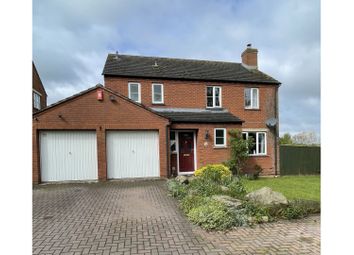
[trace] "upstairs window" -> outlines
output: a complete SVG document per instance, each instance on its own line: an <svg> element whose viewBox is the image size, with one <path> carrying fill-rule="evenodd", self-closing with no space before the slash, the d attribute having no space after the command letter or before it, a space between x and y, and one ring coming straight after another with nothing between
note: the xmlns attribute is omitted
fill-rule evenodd
<svg viewBox="0 0 354 255"><path fill-rule="evenodd" d="M39 93L35 92L33 92L33 105L35 109L40 110L41 108L41 97Z"/></svg>
<svg viewBox="0 0 354 255"><path fill-rule="evenodd" d="M132 100L136 102L141 103L141 94L140 83L128 83L128 93L129 93L128 97Z"/></svg>
<svg viewBox="0 0 354 255"><path fill-rule="evenodd" d="M222 96L221 87L213 86L208 86L207 89L206 98L207 96L207 108L220 108L221 106L221 98Z"/></svg>
<svg viewBox="0 0 354 255"><path fill-rule="evenodd" d="M214 131L214 143L215 147L226 147L226 129L224 128L215 128Z"/></svg>
<svg viewBox="0 0 354 255"><path fill-rule="evenodd" d="M259 89L257 88L245 88L244 95L244 99L245 109L259 109Z"/></svg>
<svg viewBox="0 0 354 255"><path fill-rule="evenodd" d="M152 84L152 103L155 104L163 104L164 102L164 101L163 84Z"/></svg>
<svg viewBox="0 0 354 255"><path fill-rule="evenodd" d="M244 139L251 139L252 137L253 146L249 148L249 155L266 155L266 132L243 132L242 135Z"/></svg>

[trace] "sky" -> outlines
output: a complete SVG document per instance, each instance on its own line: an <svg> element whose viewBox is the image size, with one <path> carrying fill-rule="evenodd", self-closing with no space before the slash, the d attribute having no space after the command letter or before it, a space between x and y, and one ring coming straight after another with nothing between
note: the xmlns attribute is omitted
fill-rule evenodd
<svg viewBox="0 0 354 255"><path fill-rule="evenodd" d="M58 0L45 1L33 0L33 59L48 95L48 103L50 104L95 85L103 82L102 70L108 53L118 52L124 54L216 60L241 62L241 54L248 42L258 49L258 64L260 70L279 80L282 84L279 90L280 134L288 132L294 134L301 132L315 132L320 136L320 0L314 0L180 0L72 0L68 1Z"/></svg>

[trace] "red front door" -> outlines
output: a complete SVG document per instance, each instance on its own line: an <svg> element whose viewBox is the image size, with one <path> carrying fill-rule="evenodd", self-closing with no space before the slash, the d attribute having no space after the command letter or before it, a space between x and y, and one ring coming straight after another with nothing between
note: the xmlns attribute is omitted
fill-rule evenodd
<svg viewBox="0 0 354 255"><path fill-rule="evenodd" d="M179 142L179 172L193 172L194 170L194 133L192 132L179 132L179 138L178 136Z"/></svg>

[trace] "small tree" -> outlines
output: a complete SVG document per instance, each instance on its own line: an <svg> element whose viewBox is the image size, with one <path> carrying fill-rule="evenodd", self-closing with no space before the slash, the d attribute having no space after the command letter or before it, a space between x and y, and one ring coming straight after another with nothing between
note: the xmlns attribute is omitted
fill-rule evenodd
<svg viewBox="0 0 354 255"><path fill-rule="evenodd" d="M293 144L293 141L291 135L289 133L285 133L281 138L280 136L280 144Z"/></svg>
<svg viewBox="0 0 354 255"><path fill-rule="evenodd" d="M249 139L245 139L242 137L242 133L238 130L234 129L229 131L230 139L231 154L231 158L227 163L228 166L233 173L233 174L238 175L240 174L245 163L249 155L249 150L253 145L253 139L250 137Z"/></svg>

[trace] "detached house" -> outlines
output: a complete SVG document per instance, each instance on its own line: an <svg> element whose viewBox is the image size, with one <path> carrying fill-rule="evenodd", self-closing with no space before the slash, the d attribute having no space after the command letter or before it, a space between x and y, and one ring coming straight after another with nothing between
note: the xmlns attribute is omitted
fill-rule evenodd
<svg viewBox="0 0 354 255"><path fill-rule="evenodd" d="M247 169L251 169L257 164L263 168L263 175L278 175L278 90L280 82L258 70L257 57L258 50L248 46L241 55L242 63L138 56L115 54L108 55L103 71L104 85L99 85L56 103L38 112L33 115L33 183L56 181L79 180L101 180L125 178L154 177L167 177L173 175L191 174L199 167L212 163L220 163L229 159L230 153L228 130L237 129L242 131L244 137L254 137L255 144L250 153Z"/></svg>

